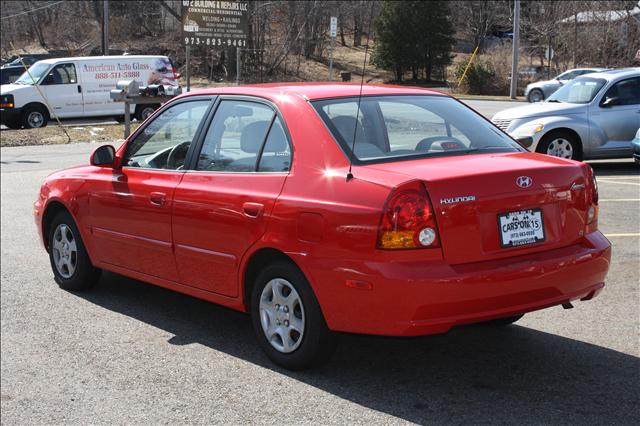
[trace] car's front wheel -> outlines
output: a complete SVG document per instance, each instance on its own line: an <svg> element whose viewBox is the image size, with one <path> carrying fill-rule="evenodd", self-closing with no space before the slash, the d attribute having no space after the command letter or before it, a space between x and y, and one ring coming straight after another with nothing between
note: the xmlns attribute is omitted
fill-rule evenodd
<svg viewBox="0 0 640 426"><path fill-rule="evenodd" d="M532 103L544 101L544 96L543 92L539 89L534 89L529 92L529 93L527 97L528 102Z"/></svg>
<svg viewBox="0 0 640 426"><path fill-rule="evenodd" d="M558 157L580 161L582 160L582 155L581 146L576 137L569 132L565 131L553 131L543 137L538 147L537 151L541 153Z"/></svg>
<svg viewBox="0 0 640 426"><path fill-rule="evenodd" d="M253 326L260 346L274 363L291 370L300 370L317 365L328 359L335 345L335 337L327 326L319 305L311 288L301 271L289 262L275 262L261 271L254 283L251 300L251 313Z"/></svg>
<svg viewBox="0 0 640 426"><path fill-rule="evenodd" d="M40 128L46 126L48 121L48 115L44 108L36 106L32 106L26 108L23 114L23 118L22 123L25 129Z"/></svg>
<svg viewBox="0 0 640 426"><path fill-rule="evenodd" d="M69 213L61 210L54 218L49 227L49 257L55 280L62 289L76 291L88 289L94 286L99 278L101 271L92 265L75 222Z"/></svg>

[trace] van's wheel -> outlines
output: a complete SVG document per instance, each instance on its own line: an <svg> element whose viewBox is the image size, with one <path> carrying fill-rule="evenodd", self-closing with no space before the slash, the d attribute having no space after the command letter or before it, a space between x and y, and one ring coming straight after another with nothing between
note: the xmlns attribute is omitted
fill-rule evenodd
<svg viewBox="0 0 640 426"><path fill-rule="evenodd" d="M493 326L507 326L512 324L516 322L521 319L524 315L525 314L521 314L519 315L512 316L510 317L500 318L486 322L485 324Z"/></svg>
<svg viewBox="0 0 640 426"><path fill-rule="evenodd" d="M284 262L275 262L261 271L254 284L251 299L251 313L253 326L260 346L274 363L291 370L299 370L318 365L327 360L335 347L335 336L328 328L316 298L308 282L300 270L290 263Z"/></svg>
<svg viewBox="0 0 640 426"><path fill-rule="evenodd" d="M27 107L23 113L22 125L27 129L46 127L48 120L48 114L44 108L37 106L30 106L32 107Z"/></svg>
<svg viewBox="0 0 640 426"><path fill-rule="evenodd" d="M53 219L49 228L49 257L55 280L62 289L78 291L88 289L96 285L102 271L92 265L75 222L69 213L61 210Z"/></svg>
<svg viewBox="0 0 640 426"><path fill-rule="evenodd" d="M582 160L582 148L580 143L573 134L566 131L561 130L551 132L543 136L538 146L537 151L538 152L558 157L580 161Z"/></svg>
<svg viewBox="0 0 640 426"><path fill-rule="evenodd" d="M527 96L527 100L531 103L540 102L544 100L544 96L543 92L539 89L532 89Z"/></svg>
<svg viewBox="0 0 640 426"><path fill-rule="evenodd" d="M137 105L135 111L134 115L137 120L141 122L142 121L143 121L151 115L159 106L160 105Z"/></svg>

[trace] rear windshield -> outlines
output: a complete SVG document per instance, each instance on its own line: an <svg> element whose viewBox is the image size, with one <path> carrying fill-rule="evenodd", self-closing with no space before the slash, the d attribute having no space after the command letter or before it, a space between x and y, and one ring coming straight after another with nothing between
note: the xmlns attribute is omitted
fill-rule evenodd
<svg viewBox="0 0 640 426"><path fill-rule="evenodd" d="M358 109L358 97L321 100L312 103L314 107L329 129L347 156L353 155L354 162L371 163L435 156L449 156L476 153L525 151L517 143L475 112L454 99L442 96L421 95L417 96L363 96Z"/></svg>

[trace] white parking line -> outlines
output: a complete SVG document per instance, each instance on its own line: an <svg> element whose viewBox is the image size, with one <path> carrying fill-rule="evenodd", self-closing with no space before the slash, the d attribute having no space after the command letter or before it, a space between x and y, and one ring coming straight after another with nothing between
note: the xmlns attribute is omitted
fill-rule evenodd
<svg viewBox="0 0 640 426"><path fill-rule="evenodd" d="M640 186L640 183L629 182L625 182L609 180L597 179L598 183L607 183L618 184L627 185Z"/></svg>
<svg viewBox="0 0 640 426"><path fill-rule="evenodd" d="M625 198L621 199L599 199L599 202L631 202L635 201L636 202L640 201L640 198Z"/></svg>
<svg viewBox="0 0 640 426"><path fill-rule="evenodd" d="M604 234L606 238L613 237L640 237L640 233L614 233L610 234Z"/></svg>

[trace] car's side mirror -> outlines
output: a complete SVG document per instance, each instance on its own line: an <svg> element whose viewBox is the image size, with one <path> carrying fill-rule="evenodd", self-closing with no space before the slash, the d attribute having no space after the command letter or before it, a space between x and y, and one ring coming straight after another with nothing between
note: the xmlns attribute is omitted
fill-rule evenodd
<svg viewBox="0 0 640 426"><path fill-rule="evenodd" d="M92 153L90 159L90 164L94 166L103 167L115 167L115 148L111 145L104 145L95 149Z"/></svg>
<svg viewBox="0 0 640 426"><path fill-rule="evenodd" d="M608 107L615 106L620 104L620 98L618 97L607 97L601 104L602 107Z"/></svg>

